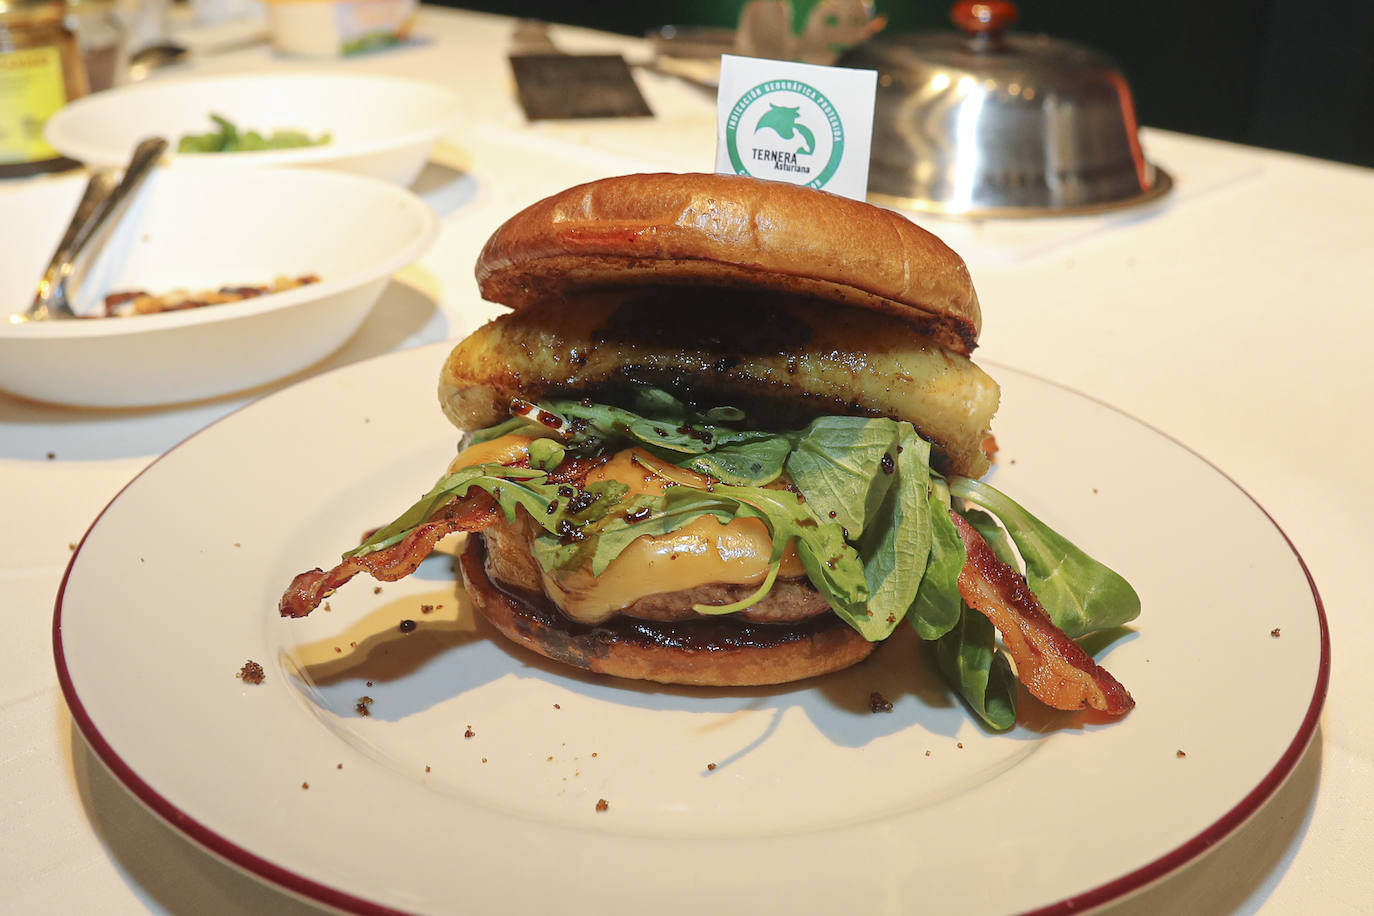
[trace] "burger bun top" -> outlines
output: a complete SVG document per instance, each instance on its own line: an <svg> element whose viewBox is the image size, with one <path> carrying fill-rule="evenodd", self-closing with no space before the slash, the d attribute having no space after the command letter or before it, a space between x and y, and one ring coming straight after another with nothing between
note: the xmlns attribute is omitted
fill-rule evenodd
<svg viewBox="0 0 1374 916"><path fill-rule="evenodd" d="M940 240L897 213L862 202L790 184L730 174L633 174L599 180L565 190L528 207L505 222L487 241L475 268L482 297L517 310L542 301L593 289L632 285L710 285L794 294L881 312L916 326L951 351L967 355L976 345L982 323L978 300L964 261Z"/></svg>

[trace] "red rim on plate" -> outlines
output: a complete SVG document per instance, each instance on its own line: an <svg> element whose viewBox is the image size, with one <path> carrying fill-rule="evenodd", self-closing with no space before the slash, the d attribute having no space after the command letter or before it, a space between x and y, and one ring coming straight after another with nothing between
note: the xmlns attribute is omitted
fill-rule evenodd
<svg viewBox="0 0 1374 916"><path fill-rule="evenodd" d="M1266 774L1237 804L1192 838L1126 874L1072 896L1025 912L1036 914L1064 914L1081 912L1125 897L1161 879L1201 856L1242 825L1278 790L1297 765L1314 736L1328 688L1330 664L1329 632L1323 605L1312 575L1293 543L1266 510L1237 483L1209 461L1170 436L1102 402L1045 379L1036 379L1104 407L1165 439L1195 457L1247 498L1283 539L1303 573L1312 596L1317 619L1320 655L1316 679L1307 709L1293 738ZM220 858L287 891L341 910L372 914L392 914L400 911L311 879L264 858L190 816L141 777L112 747L78 695L63 647L63 611L68 582L89 536L123 493L165 457L223 421L226 417L187 438L150 464L113 497L84 534L65 570L55 603L53 641L58 680L76 725L97 757L138 800L186 836Z"/></svg>

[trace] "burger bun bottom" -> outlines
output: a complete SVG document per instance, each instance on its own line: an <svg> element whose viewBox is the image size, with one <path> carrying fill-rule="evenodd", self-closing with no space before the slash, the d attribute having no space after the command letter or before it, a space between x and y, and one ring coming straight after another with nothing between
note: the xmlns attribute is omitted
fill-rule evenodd
<svg viewBox="0 0 1374 916"><path fill-rule="evenodd" d="M868 657L876 647L833 613L823 614L798 625L748 624L721 617L683 623L659 623L618 616L595 626L574 623L558 611L548 597L498 588L487 573L485 540L480 534L471 534L459 559L461 575L468 595L478 613L507 638L542 656L599 674L671 684L705 686L758 686L785 683L844 669Z"/></svg>

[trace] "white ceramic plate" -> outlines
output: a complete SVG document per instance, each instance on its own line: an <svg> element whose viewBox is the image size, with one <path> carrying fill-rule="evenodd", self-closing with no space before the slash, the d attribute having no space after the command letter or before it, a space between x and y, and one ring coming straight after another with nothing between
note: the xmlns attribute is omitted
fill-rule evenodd
<svg viewBox="0 0 1374 916"><path fill-rule="evenodd" d="M139 141L151 135L166 136L175 151L180 136L213 132L210 113L221 114L242 130L299 129L313 135L331 133L329 144L295 149L233 153L170 154L172 163L179 166L221 169L249 166L317 166L355 172L406 186L414 180L438 139L458 124L460 100L451 90L434 84L386 76L320 72L162 79L90 95L63 107L45 126L45 139L61 153L93 167L122 167Z"/></svg>
<svg viewBox="0 0 1374 916"><path fill-rule="evenodd" d="M0 195L0 388L35 400L84 406L123 407L177 403L239 391L277 379L316 363L346 342L366 317L392 274L421 257L438 235L438 217L424 201L403 188L361 176L319 170L243 169L214 173L159 168L154 172L74 293L73 308L81 315L101 314L105 295L118 291L201 291L227 285L266 285L279 275L317 274L320 282L229 304L133 317L12 324L7 318L26 308L86 183L80 176L27 184Z"/></svg>
<svg viewBox="0 0 1374 916"><path fill-rule="evenodd" d="M1302 561L1265 513L1226 477L1175 442L1095 401L1003 368L998 485L1129 577L1145 602L1137 627L1098 655L1139 701L1124 721L1106 724L1023 705L1023 721L1007 734L984 732L934 676L911 641L902 637L853 670L793 687L713 692L599 680L556 667L493 636L457 598L446 557L431 557L411 579L381 587L356 579L307 620L280 620L274 603L294 573L330 560L425 489L451 456L455 438L431 397L443 344L351 366L268 397L183 442L127 486L82 539L58 598L54 632L59 677L76 722L102 761L145 804L214 853L292 891L345 910L485 913L540 912L555 898L560 912L914 912L1072 911L1124 895L1200 854L1250 815L1283 781L1311 738L1327 685L1328 643L1323 613ZM251 687L234 676L248 658L264 664L267 681ZM869 712L873 690L894 703L890 713ZM354 712L361 696L372 697L369 717Z"/></svg>

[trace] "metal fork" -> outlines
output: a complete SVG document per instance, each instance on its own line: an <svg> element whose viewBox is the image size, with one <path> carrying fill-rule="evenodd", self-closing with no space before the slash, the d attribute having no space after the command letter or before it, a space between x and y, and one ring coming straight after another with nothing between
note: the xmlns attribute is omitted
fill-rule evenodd
<svg viewBox="0 0 1374 916"><path fill-rule="evenodd" d="M117 186L112 172L100 171L92 175L68 227L40 281L33 301L25 313L12 315L10 320L15 323L76 318L69 302L67 283L74 271L78 260L98 237L103 241L106 228L113 227L167 148L167 141L162 138L150 138L139 144Z"/></svg>

